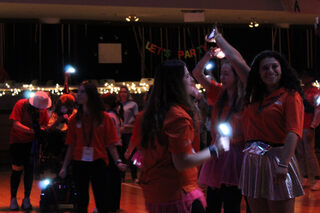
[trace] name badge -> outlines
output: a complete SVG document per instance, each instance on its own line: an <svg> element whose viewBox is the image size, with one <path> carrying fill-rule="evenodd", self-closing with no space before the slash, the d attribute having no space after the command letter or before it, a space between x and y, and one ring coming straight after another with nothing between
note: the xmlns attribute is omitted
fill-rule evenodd
<svg viewBox="0 0 320 213"><path fill-rule="evenodd" d="M93 147L89 147L85 146L84 148L83 146L82 157L82 161L92 162L93 161L93 157L94 151Z"/></svg>

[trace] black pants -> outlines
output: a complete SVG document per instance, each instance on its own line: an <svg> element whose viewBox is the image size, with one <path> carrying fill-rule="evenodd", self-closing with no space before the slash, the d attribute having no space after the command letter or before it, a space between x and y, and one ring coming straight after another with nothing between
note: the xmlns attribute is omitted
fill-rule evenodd
<svg viewBox="0 0 320 213"><path fill-rule="evenodd" d="M121 172L115 164L112 158L110 158L109 161L110 161L108 167L107 165L108 185L108 191L110 194L110 210L114 212L120 209L121 189ZM120 147L117 146L118 150Z"/></svg>
<svg viewBox="0 0 320 213"><path fill-rule="evenodd" d="M125 159L124 157L124 153L125 153L128 147L130 140L132 134L122 134L121 138L122 140L122 144L121 159ZM131 160L129 159L126 163L128 164L131 172L131 176L133 180L137 178L137 167L134 165L133 164ZM122 173L122 178L125 179L125 172Z"/></svg>
<svg viewBox="0 0 320 213"><path fill-rule="evenodd" d="M31 192L33 180L33 176L34 162L32 154L31 156L32 142L28 142L30 143L21 143L10 144L10 150L12 165L19 166L23 166L24 179L24 183L25 197L29 197ZM10 181L11 198L16 197L17 192L20 182L22 171L20 171L12 170Z"/></svg>
<svg viewBox="0 0 320 213"><path fill-rule="evenodd" d="M228 186L222 185L221 188L217 189L213 189L209 187L208 186L207 195L207 207L206 212L209 213L220 213L223 205L224 211L224 213L240 213L241 211L241 201L242 197L241 192L238 188L237 186Z"/></svg>
<svg viewBox="0 0 320 213"><path fill-rule="evenodd" d="M108 186L107 181L108 183L107 167L105 161L101 159L91 162L77 161L73 161L72 168L73 166L73 175L75 183L77 194L77 212L83 213L87 213L88 206L89 202L89 182L91 182L92 187L95 200L96 206L99 212L100 213L105 213L109 212L110 204L110 199L108 191Z"/></svg>
<svg viewBox="0 0 320 213"><path fill-rule="evenodd" d="M195 200L192 204L192 209L191 213L205 213L205 210L200 200L196 199L198 200Z"/></svg>

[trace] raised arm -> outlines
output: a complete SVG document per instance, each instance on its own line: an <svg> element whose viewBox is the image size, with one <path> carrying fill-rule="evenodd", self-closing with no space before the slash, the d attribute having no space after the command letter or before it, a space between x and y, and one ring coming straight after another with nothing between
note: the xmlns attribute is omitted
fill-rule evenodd
<svg viewBox="0 0 320 213"><path fill-rule="evenodd" d="M211 80L207 78L206 77L204 74L204 67L207 62L213 57L213 53L212 50L209 50L202 58L195 67L192 72L192 73L195 78L204 88L204 89L209 90L211 86Z"/></svg>
<svg viewBox="0 0 320 213"><path fill-rule="evenodd" d="M250 68L247 64L238 50L237 50L225 40L223 36L219 33L217 33L217 34L215 37L216 43L220 49L224 52L225 56L229 61L237 73L241 81L246 85L248 76L250 69Z"/></svg>

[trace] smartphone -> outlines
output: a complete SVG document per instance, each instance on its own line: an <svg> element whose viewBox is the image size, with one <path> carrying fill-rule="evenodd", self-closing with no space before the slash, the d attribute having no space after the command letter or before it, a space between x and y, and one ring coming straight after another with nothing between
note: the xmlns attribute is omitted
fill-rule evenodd
<svg viewBox="0 0 320 213"><path fill-rule="evenodd" d="M216 30L214 27L213 29L209 36L207 37L209 41L210 40L213 39L216 34Z"/></svg>

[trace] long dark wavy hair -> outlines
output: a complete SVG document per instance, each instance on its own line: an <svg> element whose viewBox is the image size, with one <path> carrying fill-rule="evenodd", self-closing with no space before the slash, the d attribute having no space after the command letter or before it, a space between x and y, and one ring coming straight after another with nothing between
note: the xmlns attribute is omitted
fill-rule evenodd
<svg viewBox="0 0 320 213"><path fill-rule="evenodd" d="M89 111L90 114L95 122L97 122L97 124L101 124L103 120L104 114L104 106L100 96L95 85L87 81L83 81L80 86L83 86L87 95L88 98L87 103L87 107ZM77 121L81 121L81 118L83 114L83 105L81 104L80 103L79 107L76 117Z"/></svg>
<svg viewBox="0 0 320 213"><path fill-rule="evenodd" d="M230 65L230 66L235 77L235 83L236 85L234 93L234 98L233 105L231 106L234 111L235 112L239 112L241 111L243 107L244 95L244 85L241 81L236 72L229 61L225 59L222 62L222 63L221 67L226 64ZM227 90L225 90L220 96L217 101L217 103L216 105L219 112L222 111L223 107L225 106L227 102L229 97L228 96Z"/></svg>
<svg viewBox="0 0 320 213"><path fill-rule="evenodd" d="M164 141L160 140L160 136L162 131L163 124L165 117L171 106L176 105L181 105L185 106L190 110L187 112L193 120L193 108L191 102L190 97L187 93L186 86L183 80L185 73L185 69L186 65L183 61L179 60L168 60L161 65L158 69L155 77L154 86L152 90L147 104L145 110L142 120L141 127L141 146L146 149L149 148L155 148L155 139L158 138L158 143L165 146Z"/></svg>
<svg viewBox="0 0 320 213"><path fill-rule="evenodd" d="M290 67L286 59L285 59L277 52L269 50L265 50L258 54L254 59L251 65L251 69L249 73L246 90L245 101L246 106L251 103L257 102L261 102L267 92L267 89L261 78L259 73L260 65L261 61L266 58L274 58L280 63L281 69L281 76L279 86L288 90L292 92L297 91L303 98L303 91L301 87L301 84L294 69Z"/></svg>

